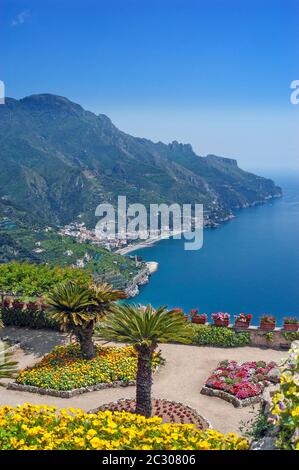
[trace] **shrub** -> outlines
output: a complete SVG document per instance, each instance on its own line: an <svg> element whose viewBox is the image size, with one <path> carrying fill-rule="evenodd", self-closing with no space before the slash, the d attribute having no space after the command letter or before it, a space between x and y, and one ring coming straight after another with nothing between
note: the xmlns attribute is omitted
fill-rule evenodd
<svg viewBox="0 0 299 470"><path fill-rule="evenodd" d="M56 321L53 320L47 312L43 310L29 309L13 308L3 307L1 310L2 315L2 319L5 326L10 326L27 327L35 329L49 329L60 330L60 328Z"/></svg>
<svg viewBox="0 0 299 470"><path fill-rule="evenodd" d="M243 435L251 440L258 440L272 433L274 429L273 423L269 420L267 415L261 407L259 410L250 412L253 414L253 418L247 421L248 422L241 421L240 431Z"/></svg>
<svg viewBox="0 0 299 470"><path fill-rule="evenodd" d="M0 408L0 449L5 450L110 450L208 450L247 450L249 446L247 439L239 437L232 433L225 435L213 430L201 431L196 429L193 425L177 424L163 424L159 417L147 418L137 415L123 412L119 413L101 412L94 414L88 414L80 410L72 409L58 410L54 407L44 406L36 406L27 404L15 408L7 406Z"/></svg>
<svg viewBox="0 0 299 470"><path fill-rule="evenodd" d="M284 319L284 323L287 324L298 324L299 322L297 318L295 317L285 317Z"/></svg>
<svg viewBox="0 0 299 470"><path fill-rule="evenodd" d="M282 331L282 335L286 340L291 342L299 340L299 331L295 332L289 331Z"/></svg>
<svg viewBox="0 0 299 470"><path fill-rule="evenodd" d="M79 345L75 343L67 346L60 346L56 347L38 363L33 367L22 370L16 379L17 383L51 389L60 390L68 390L95 385L99 383L110 383L116 381L121 381L125 383L136 379L137 365L137 353L133 347L98 347L96 358L88 360L83 359L80 352ZM161 361L160 356L156 353L154 356L153 366L155 369Z"/></svg>
<svg viewBox="0 0 299 470"><path fill-rule="evenodd" d="M248 345L250 342L250 334L247 332L235 332L234 330L227 328L219 328L215 326L211 325L192 325L189 327L193 329L191 331L192 339L192 343L199 345L215 346L226 347L235 347Z"/></svg>
<svg viewBox="0 0 299 470"><path fill-rule="evenodd" d="M67 268L55 267L43 264L38 264L38 265L27 263L14 262L12 263L0 264L0 291L5 292L17 293L26 296L39 296L45 294L57 284L69 281L76 281L82 283L82 285L89 284L91 281L91 275L86 271L76 268Z"/></svg>
<svg viewBox="0 0 299 470"><path fill-rule="evenodd" d="M268 332L263 335L265 337L266 341L270 343L273 342L274 338L274 333L272 332Z"/></svg>
<svg viewBox="0 0 299 470"><path fill-rule="evenodd" d="M298 432L299 426L299 399L298 388L299 366L299 342L297 341L293 343L293 344L288 357L280 366L281 373L280 380L280 390L274 394L273 401L272 413L274 416L275 424L279 426L279 438L277 442L277 446L285 450L299 450L299 436Z"/></svg>

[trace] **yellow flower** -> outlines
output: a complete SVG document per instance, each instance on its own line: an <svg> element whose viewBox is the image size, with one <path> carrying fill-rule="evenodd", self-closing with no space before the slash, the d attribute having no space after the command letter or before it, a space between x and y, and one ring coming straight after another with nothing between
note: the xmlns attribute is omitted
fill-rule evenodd
<svg viewBox="0 0 299 470"><path fill-rule="evenodd" d="M93 437L90 441L91 446L96 449L99 449L101 444L101 440L97 437Z"/></svg>
<svg viewBox="0 0 299 470"><path fill-rule="evenodd" d="M138 415L122 412L112 413L108 411L90 415L81 410L68 409L58 410L54 407L36 406L27 404L14 408L10 408L8 412L6 407L0 407L0 415L3 422L2 427L5 433L5 448L30 450L91 449L114 450L130 449L147 450L156 449L163 450L182 449L224 449L248 449L248 441L233 434L225 435L212 430L200 431L192 425L168 424L162 424L161 419L153 418L147 419ZM16 423L14 419L17 414L22 420ZM0 449L3 444L0 437ZM26 433L26 442L23 434Z"/></svg>

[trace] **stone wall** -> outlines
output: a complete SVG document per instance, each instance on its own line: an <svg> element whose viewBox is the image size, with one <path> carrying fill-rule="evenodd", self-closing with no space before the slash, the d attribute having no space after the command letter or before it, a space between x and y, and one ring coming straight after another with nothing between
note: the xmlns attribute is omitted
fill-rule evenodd
<svg viewBox="0 0 299 470"><path fill-rule="evenodd" d="M283 332L284 332L283 328L277 328L270 332L262 330L258 327L252 326L245 330L236 328L232 326L229 327L233 329L237 332L246 331L250 333L251 346L271 348L281 350L281 349L286 350L290 349L291 344L291 340L284 339Z"/></svg>

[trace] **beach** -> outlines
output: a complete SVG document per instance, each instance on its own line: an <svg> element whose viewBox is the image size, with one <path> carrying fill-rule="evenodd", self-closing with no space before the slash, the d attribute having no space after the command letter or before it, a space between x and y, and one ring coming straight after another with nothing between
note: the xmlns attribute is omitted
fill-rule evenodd
<svg viewBox="0 0 299 470"><path fill-rule="evenodd" d="M177 235L181 235L185 232L181 230L178 231L174 231L174 232L170 234L167 232L166 234L162 234L156 237L149 238L145 240L143 240L138 243L134 244L130 244L125 247L119 249L114 252L123 255L125 255L129 253L140 249L147 248L151 247L154 244L164 239L168 239Z"/></svg>

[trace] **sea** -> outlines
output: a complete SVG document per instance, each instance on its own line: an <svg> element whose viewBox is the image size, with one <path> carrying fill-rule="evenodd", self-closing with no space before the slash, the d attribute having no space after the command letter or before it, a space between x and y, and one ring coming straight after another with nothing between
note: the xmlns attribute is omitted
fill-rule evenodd
<svg viewBox="0 0 299 470"><path fill-rule="evenodd" d="M271 314L277 317L278 326L282 325L284 316L299 316L299 175L293 176L274 176L275 182L282 187L284 197L272 199L265 203L238 211L235 218L217 228L208 228L204 229L203 247L197 251L184 251L185 239L178 240L172 239L162 240L149 247L139 249L132 253L142 257L146 261L157 261L160 267L151 277L149 283L141 287L139 295L129 300L133 304L151 304L155 307L159 306L180 307L188 314L192 308L198 308L200 313L229 312L232 316L242 312L253 314L253 324L258 324L260 316L264 314Z"/></svg>

